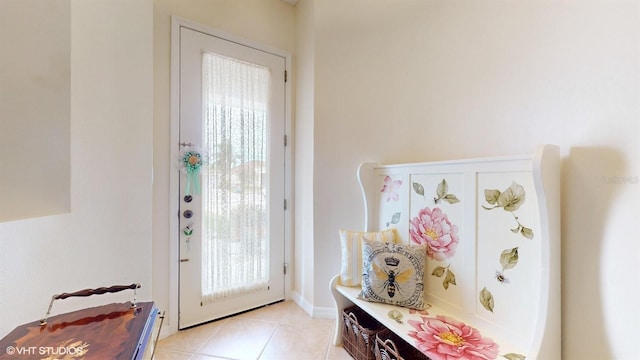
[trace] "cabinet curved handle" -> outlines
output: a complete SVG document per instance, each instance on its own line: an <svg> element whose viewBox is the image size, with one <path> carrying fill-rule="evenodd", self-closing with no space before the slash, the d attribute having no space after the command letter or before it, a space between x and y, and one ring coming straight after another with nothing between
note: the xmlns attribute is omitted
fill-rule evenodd
<svg viewBox="0 0 640 360"><path fill-rule="evenodd" d="M40 321L40 325L43 326L47 323L47 320L50 314L53 304L54 300L61 300L66 299L70 297L86 297L94 295L99 295L107 293L114 293L129 289L134 290L134 296L133 301L131 307L134 308L136 307L136 299L137 289L142 286L138 283L134 283L130 285L116 285L108 287L103 287L92 289L85 289L69 293L65 293L57 294L53 295L47 311L44 317Z"/></svg>

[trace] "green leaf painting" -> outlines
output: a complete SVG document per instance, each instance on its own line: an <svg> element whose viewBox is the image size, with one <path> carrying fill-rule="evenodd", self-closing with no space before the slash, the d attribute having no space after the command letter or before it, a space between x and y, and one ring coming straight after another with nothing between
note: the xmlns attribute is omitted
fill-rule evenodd
<svg viewBox="0 0 640 360"><path fill-rule="evenodd" d="M533 239L534 236L533 231L532 229L524 227L525 226L520 225L520 232L525 238L529 239Z"/></svg>
<svg viewBox="0 0 640 360"><path fill-rule="evenodd" d="M437 196L438 198L439 199L443 198L448 192L448 185L445 179L443 179L438 185L436 191Z"/></svg>
<svg viewBox="0 0 640 360"><path fill-rule="evenodd" d="M500 194L497 200L497 204L502 207L507 211L516 211L522 204L525 201L526 195L524 187L514 182L513 182L511 186Z"/></svg>
<svg viewBox="0 0 640 360"><path fill-rule="evenodd" d="M526 199L526 193L524 187L514 182L512 182L511 186L502 192L496 189L484 189L485 200L490 206L481 205L486 210L490 210L498 208L502 208L506 211L510 212L514 218L517 224L516 228L510 229L512 233L519 234L528 239L533 239L534 235L533 230L524 226L520 223L519 219L513 212L519 209Z"/></svg>
<svg viewBox="0 0 640 360"><path fill-rule="evenodd" d="M397 213L394 213L391 219L386 224L387 228L388 227L392 224L398 224L400 220L401 214L400 212L395 212Z"/></svg>
<svg viewBox="0 0 640 360"><path fill-rule="evenodd" d="M500 256L500 263L502 267L502 271L496 271L496 276L497 281L503 284L507 284L510 283L509 279L503 274L506 270L514 268L517 265L519 257L518 252L518 247L516 247L511 249L507 249L502 252Z"/></svg>
<svg viewBox="0 0 640 360"><path fill-rule="evenodd" d="M487 290L485 286L481 291L479 296L480 302L487 311L493 312L494 306L494 301L493 296L490 291Z"/></svg>
<svg viewBox="0 0 640 360"><path fill-rule="evenodd" d="M503 251L500 257L500 262L502 266L503 270L503 271L515 267L518 262L518 247L514 247L516 248L508 249Z"/></svg>
<svg viewBox="0 0 640 360"><path fill-rule="evenodd" d="M441 277L445 274L446 268L441 266L438 266L433 270L432 275L437 277Z"/></svg>
<svg viewBox="0 0 640 360"><path fill-rule="evenodd" d="M440 201L444 201L450 204L454 204L460 202L456 195L448 193L448 184L445 179L441 179L443 180L437 185L436 192L436 196L432 199L434 199L434 203L438 204ZM424 187L421 183L413 182L412 185L413 190L419 195L425 197L425 192Z"/></svg>
<svg viewBox="0 0 640 360"><path fill-rule="evenodd" d="M456 285L456 281L455 274L449 269L447 269L445 275L445 277L443 281L443 286L446 291L449 287L449 285Z"/></svg>
<svg viewBox="0 0 640 360"><path fill-rule="evenodd" d="M500 191L498 190L494 190L486 189L484 190L485 196L485 200L491 205L495 205L497 202L499 195L500 197ZM482 207L488 210L492 209L494 208L488 208L484 206Z"/></svg>
<svg viewBox="0 0 640 360"><path fill-rule="evenodd" d="M457 285L456 282L456 278L454 273L449 268L449 266L445 267L441 266L436 266L432 272L431 275L439 278L444 276L443 282L443 286L445 290L448 290L449 286L452 285Z"/></svg>
<svg viewBox="0 0 640 360"><path fill-rule="evenodd" d="M496 208L501 207L506 211L512 212L518 209L525 201L526 195L524 187L514 182L512 182L511 186L502 192L496 189L484 189L485 199L492 207L483 206L484 209L490 210Z"/></svg>
<svg viewBox="0 0 640 360"><path fill-rule="evenodd" d="M397 310L392 310L388 312L388 316L392 319L396 321L397 323L401 324L403 323L402 318L403 320L403 316L401 312Z"/></svg>
<svg viewBox="0 0 640 360"><path fill-rule="evenodd" d="M434 197L434 201L437 205L441 200L443 200L450 204L454 204L460 202L460 201L455 195L451 194L448 193L448 185L445 179L443 179L438 185L436 191L436 197Z"/></svg>
<svg viewBox="0 0 640 360"><path fill-rule="evenodd" d="M424 187L419 183L414 182L413 184L412 182L412 187L415 192L419 195L424 196L425 192L424 191Z"/></svg>
<svg viewBox="0 0 640 360"><path fill-rule="evenodd" d="M527 358L523 355L514 353L508 353L501 356L508 360L524 360Z"/></svg>

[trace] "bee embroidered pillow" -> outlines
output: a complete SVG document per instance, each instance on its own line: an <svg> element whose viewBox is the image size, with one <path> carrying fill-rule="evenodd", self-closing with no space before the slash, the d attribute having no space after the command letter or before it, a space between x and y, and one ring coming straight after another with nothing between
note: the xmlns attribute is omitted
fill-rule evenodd
<svg viewBox="0 0 640 360"><path fill-rule="evenodd" d="M424 309L424 272L426 253L426 249L423 245L385 243L363 239L363 265L361 298L368 301L384 303L417 309Z"/></svg>

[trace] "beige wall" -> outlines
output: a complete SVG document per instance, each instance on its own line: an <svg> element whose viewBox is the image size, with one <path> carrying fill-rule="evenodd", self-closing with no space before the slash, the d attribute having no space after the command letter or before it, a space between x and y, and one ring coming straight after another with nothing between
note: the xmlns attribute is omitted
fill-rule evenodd
<svg viewBox="0 0 640 360"><path fill-rule="evenodd" d="M154 299L162 309L169 310L175 301L176 294L170 294L170 282L177 280L171 278L169 269L170 257L169 242L170 196L178 196L170 193L170 171L178 171L170 159L170 92L171 16L177 16L247 40L292 53L295 46L295 11L293 7L279 0L214 0L210 1L190 0L154 0L154 128L153 132L154 140L153 232L153 261ZM168 312L168 329L177 330L177 323Z"/></svg>
<svg viewBox="0 0 640 360"><path fill-rule="evenodd" d="M70 50L70 0L2 0L0 4L0 221L4 221L66 213L70 211Z"/></svg>
<svg viewBox="0 0 640 360"><path fill-rule="evenodd" d="M639 13L636 2L540 2L514 3L505 1L405 2L367 1L301 0L295 8L296 32L295 46L296 120L295 291L309 311L321 314L333 306L327 288L328 279L339 269L337 229L341 227L361 228L363 212L354 170L361 161L401 162L529 153L540 143L559 144L563 154L563 345L565 358L629 358L640 352L629 334L638 333L638 312L632 303L640 291L633 274L638 272L638 246L630 237L638 232L638 175L638 99L640 92L638 64ZM290 45L275 42L267 36L253 33L246 23L227 20L234 8L227 1L214 4L215 11L204 11L200 2L182 5L157 0L155 9L156 99L155 111L155 168L154 263L166 259L166 201L163 192L168 186L168 147L163 142L168 140L169 13L290 51ZM154 266L156 299L167 298L166 267Z"/></svg>
<svg viewBox="0 0 640 360"><path fill-rule="evenodd" d="M0 338L4 336L16 326L42 318L53 294L117 284L141 283L143 288L138 291L138 300L151 300L151 195L153 63L152 50L152 0L71 0L71 91L70 146L71 168L71 211L67 214L0 223ZM129 291L116 294L69 299L55 303L53 315L105 303L131 301L133 293Z"/></svg>
<svg viewBox="0 0 640 360"><path fill-rule="evenodd" d="M527 1L452 1L320 0L315 2L315 63L314 204L315 278L314 307L334 306L326 289L330 277L340 269L338 227L361 228L363 224L362 202L354 171L361 161L405 162L530 153L540 143L559 144L563 158L562 203L563 359L636 359L639 355L640 313L637 300L640 296L640 246L637 240L640 197L640 106L640 9L637 1Z"/></svg>
<svg viewBox="0 0 640 360"><path fill-rule="evenodd" d="M294 205L295 217L295 250L294 263L295 279L294 286L295 296L299 296L298 302L309 313L313 312L312 306L314 297L314 275L315 271L313 231L314 220L313 211L314 203L313 190L314 186L313 175L314 164L312 160L314 155L314 84L315 48L314 25L314 9L313 2L309 0L299 0L296 6L296 65L295 69L296 89L295 135L294 139L295 151L295 201Z"/></svg>
<svg viewBox="0 0 640 360"><path fill-rule="evenodd" d="M327 288L329 278L339 270L338 227L361 228L363 212L354 172L360 161L398 162L526 153L540 143L560 144L563 157L562 212L563 259L563 356L568 359L634 359L640 352L636 337L640 330L640 314L636 302L640 294L638 229L640 130L640 10L636 1L547 2L475 1L303 0L294 8L278 0L214 1L72 0L71 214L0 223L0 337L18 324L39 318L53 292L137 281L144 283L141 299L149 299L153 275L153 297L163 310L168 308L169 174L169 90L170 18L172 14L293 53L299 78L296 135L297 195L295 292L314 311L333 307ZM88 303L71 300L58 306L60 312ZM153 195L149 190L152 162L154 170Z"/></svg>

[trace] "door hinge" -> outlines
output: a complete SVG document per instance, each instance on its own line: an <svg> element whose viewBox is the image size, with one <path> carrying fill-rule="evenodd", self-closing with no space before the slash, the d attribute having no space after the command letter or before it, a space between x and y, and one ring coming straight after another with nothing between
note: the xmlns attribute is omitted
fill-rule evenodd
<svg viewBox="0 0 640 360"><path fill-rule="evenodd" d="M285 133L284 138L284 146L286 147L288 144L288 137Z"/></svg>
<svg viewBox="0 0 640 360"><path fill-rule="evenodd" d="M287 199L284 199L284 210L287 210Z"/></svg>
<svg viewBox="0 0 640 360"><path fill-rule="evenodd" d="M287 273L288 267L288 263L284 263L283 266L283 272L285 276Z"/></svg>
<svg viewBox="0 0 640 360"><path fill-rule="evenodd" d="M288 74L286 70L284 72L284 82L286 83L288 79Z"/></svg>

